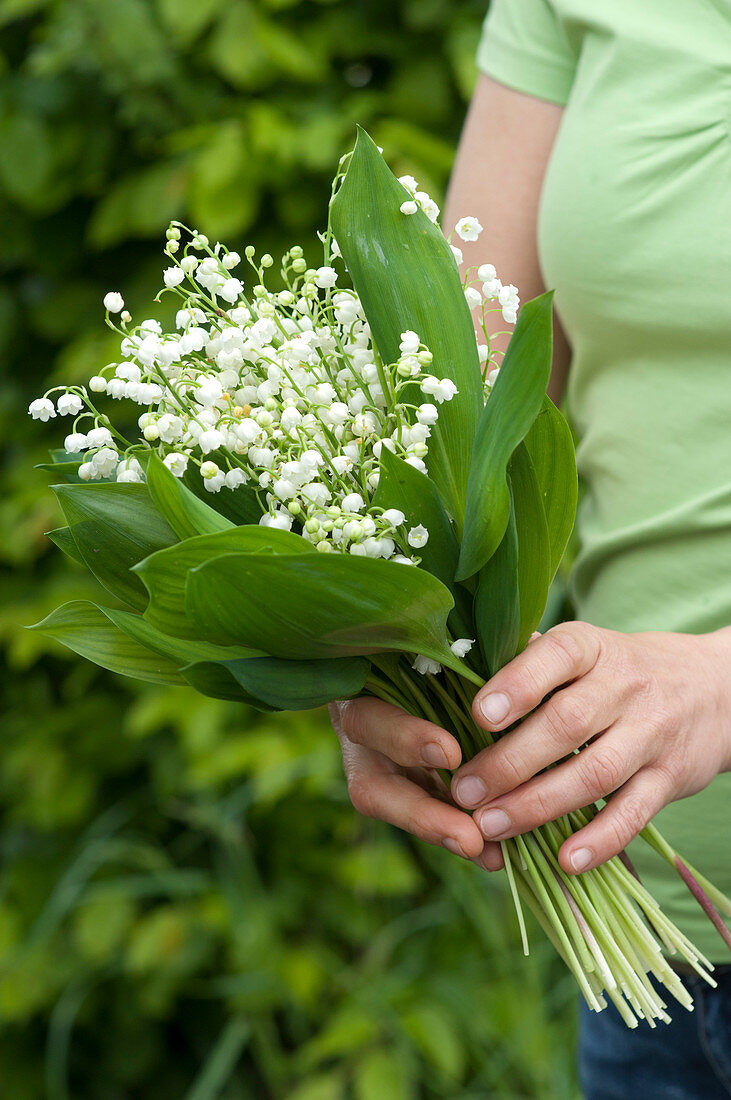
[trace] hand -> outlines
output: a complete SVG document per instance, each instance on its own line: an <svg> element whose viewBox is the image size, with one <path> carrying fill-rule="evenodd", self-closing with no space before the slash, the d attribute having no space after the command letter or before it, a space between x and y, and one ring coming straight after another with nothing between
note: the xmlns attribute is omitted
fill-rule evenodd
<svg viewBox="0 0 731 1100"><path fill-rule="evenodd" d="M478 692L473 709L475 720L485 729L499 732L529 714L528 718L462 767L453 779L452 794L459 804L471 810L485 837L495 840L515 836L607 796L613 795L594 820L562 844L559 859L567 873L591 869L619 853L668 802L700 792L720 772L731 768L731 628L698 636L669 633L624 634L576 622L563 624L538 637Z"/></svg>
<svg viewBox="0 0 731 1100"><path fill-rule="evenodd" d="M455 806L435 768L456 769L461 762L461 751L457 740L443 729L427 721L413 717L396 707L374 697L330 704L330 716L341 743L350 797L356 810L367 816L381 819L406 830L426 842L444 847L455 854L475 861L489 871L503 866L499 844L486 842L472 817Z"/></svg>

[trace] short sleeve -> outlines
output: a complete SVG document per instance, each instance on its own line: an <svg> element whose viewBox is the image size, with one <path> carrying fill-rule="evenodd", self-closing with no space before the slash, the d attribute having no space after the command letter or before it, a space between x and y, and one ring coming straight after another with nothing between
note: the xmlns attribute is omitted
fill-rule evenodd
<svg viewBox="0 0 731 1100"><path fill-rule="evenodd" d="M552 3L547 0L492 0L484 25L477 55L478 68L497 81L521 92L562 105L567 102L574 75L576 61Z"/></svg>

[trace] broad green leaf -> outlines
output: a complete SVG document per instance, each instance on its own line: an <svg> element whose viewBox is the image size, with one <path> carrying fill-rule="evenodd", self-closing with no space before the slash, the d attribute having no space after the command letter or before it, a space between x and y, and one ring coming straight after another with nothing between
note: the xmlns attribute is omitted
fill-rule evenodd
<svg viewBox="0 0 731 1100"><path fill-rule="evenodd" d="M62 477L65 481L71 484L83 484L82 480L78 475L78 471L79 463L65 462L61 463L40 463L35 465L34 469L45 470L43 471L51 472L56 476Z"/></svg>
<svg viewBox="0 0 731 1100"><path fill-rule="evenodd" d="M143 616L114 609L103 608L105 615L130 637L154 651L176 663L177 668L195 661L206 660L219 661L257 657L261 655L259 650L236 646L218 646L199 639L191 640L183 639L165 634L151 625Z"/></svg>
<svg viewBox="0 0 731 1100"><path fill-rule="evenodd" d="M236 679L230 669L222 662L202 661L193 663L181 669L181 674L186 682L200 694L213 698L243 703L263 711L275 711L274 707L269 706L246 691Z"/></svg>
<svg viewBox="0 0 731 1100"><path fill-rule="evenodd" d="M259 523L263 512L253 489L243 485L232 491L224 489L216 493L211 493L207 491L197 466L189 462L183 481L197 498L236 526ZM226 464L223 458L215 452L207 456L214 461L218 460L221 467L225 468Z"/></svg>
<svg viewBox="0 0 731 1100"><path fill-rule="evenodd" d="M525 445L521 443L516 449L510 461L509 470L517 537L517 566L520 614L520 635L516 652L520 652L538 625L544 612L551 578L551 567L549 537L541 492L531 458Z"/></svg>
<svg viewBox="0 0 731 1100"><path fill-rule="evenodd" d="M40 623L31 628L53 637L86 658L112 671L136 678L155 682L180 684L185 681L179 672L180 667L198 661L219 661L249 657L257 652L239 647L219 647L203 641L190 642L164 634L153 627L140 615L104 607L85 601L73 601L60 607Z"/></svg>
<svg viewBox="0 0 731 1100"><path fill-rule="evenodd" d="M64 481L71 483L82 483L78 475L78 469L83 458L81 454L68 452L62 448L54 448L49 450L51 462L36 464L34 468L54 473L57 477L62 477Z"/></svg>
<svg viewBox="0 0 731 1100"><path fill-rule="evenodd" d="M276 555L232 553L190 571L186 588L186 610L197 633L217 643L256 646L277 657L300 660L372 654L384 650L418 652L463 671L464 666L452 655L446 640L446 620L453 603L448 589L424 570L401 564L341 554Z"/></svg>
<svg viewBox="0 0 731 1100"><path fill-rule="evenodd" d="M61 464L67 462L73 462L78 466L83 459L83 455L76 453L67 451L63 448L50 448L49 452L52 464Z"/></svg>
<svg viewBox="0 0 731 1100"><path fill-rule="evenodd" d="M457 579L463 580L479 572L495 551L506 529L510 505L506 470L510 456L526 434L540 411L550 372L552 353L552 291L524 304L492 393L485 406L474 441L467 494L467 509Z"/></svg>
<svg viewBox="0 0 731 1100"><path fill-rule="evenodd" d="M239 659L222 662L225 670L253 701L256 706L266 703L266 709L289 710L308 709L321 706L334 699L351 698L359 693L364 686L370 669L369 661L360 657L350 657L322 660L283 660L271 657L262 657L245 660ZM182 674L195 687L198 676L213 675L208 666L193 665L182 670Z"/></svg>
<svg viewBox="0 0 731 1100"><path fill-rule="evenodd" d="M188 571L205 563L236 551L296 554L301 553L316 554L311 544L296 534L256 525L242 527L189 539L153 555L138 564L135 570L151 597L145 613L146 620L165 633L179 637L196 638L197 632L185 615L185 590Z"/></svg>
<svg viewBox="0 0 731 1100"><path fill-rule="evenodd" d="M157 455L153 454L148 459L146 471L146 480L149 493L155 505L180 539L213 533L233 528L234 524L197 497L180 479L174 476Z"/></svg>
<svg viewBox="0 0 731 1100"><path fill-rule="evenodd" d="M516 655L521 633L520 600L518 576L518 540L511 491L509 487L509 516L505 532L497 549L479 573L474 614L481 650L489 672L490 677Z"/></svg>
<svg viewBox="0 0 731 1100"><path fill-rule="evenodd" d="M185 683L175 663L134 640L111 621L103 609L85 601L73 601L57 609L41 622L31 628L51 637L96 664L113 672L150 682L169 685Z"/></svg>
<svg viewBox="0 0 731 1100"><path fill-rule="evenodd" d="M550 548L550 579L553 579L564 553L575 522L577 499L577 475L574 445L570 427L561 413L546 394L540 412L523 441L531 457L540 488L547 522Z"/></svg>
<svg viewBox="0 0 731 1100"><path fill-rule="evenodd" d="M151 554L177 542L176 534L160 514L152 501L145 485L133 483L113 483L95 484L84 483L75 485L57 485L53 488L85 564L97 578L113 595L140 611L146 604L145 590L139 578L130 571L133 566Z"/></svg>
<svg viewBox="0 0 731 1100"><path fill-rule="evenodd" d="M440 406L439 419L430 436L428 468L449 513L453 516L459 533L463 525L471 449L484 399L474 328L452 252L441 232L420 210L408 217L400 213L400 206L408 196L365 131L359 130L355 148L344 180L331 206L331 223L354 286L361 300L377 347L385 363L398 359L401 332L413 328L434 355L430 373L453 379L459 392L451 401Z"/></svg>
<svg viewBox="0 0 731 1100"><path fill-rule="evenodd" d="M450 625L459 638L467 636L471 628L470 597L463 587L455 583L454 577L459 556L459 546L453 527L445 510L438 490L431 479L385 448L381 450L379 483L373 501L374 506L385 509L396 508L404 512L407 527L422 525L430 532L427 544L418 551L422 566L450 589L456 605L450 615Z"/></svg>
<svg viewBox="0 0 731 1100"><path fill-rule="evenodd" d="M50 531L46 533L47 537L70 558L78 564L84 566L85 563L69 527L62 527Z"/></svg>

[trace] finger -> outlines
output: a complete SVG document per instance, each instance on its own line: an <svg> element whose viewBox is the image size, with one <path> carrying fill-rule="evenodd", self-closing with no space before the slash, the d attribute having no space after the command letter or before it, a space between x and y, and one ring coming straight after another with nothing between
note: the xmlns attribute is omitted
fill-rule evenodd
<svg viewBox="0 0 731 1100"><path fill-rule="evenodd" d="M596 735L607 729L618 717L623 689L619 688L615 680L600 680L587 676L577 683L554 694L519 726L502 736L495 744L484 749L455 773L452 785L453 796L460 805L470 808L513 791L550 765L562 759Z"/></svg>
<svg viewBox="0 0 731 1100"><path fill-rule="evenodd" d="M476 858L484 850L484 839L472 818L454 806L432 796L409 778L390 769L388 759L362 746L353 745L346 769L349 794L355 809L363 815L379 819L401 828L422 840L433 845L440 845L465 858Z"/></svg>
<svg viewBox="0 0 731 1100"><path fill-rule="evenodd" d="M458 741L446 731L433 723L410 715L399 708L376 698L364 697L354 700L331 704L331 718L337 731L354 743L364 745L383 754L402 766L421 766L450 769L458 767L461 761L461 751Z"/></svg>
<svg viewBox="0 0 731 1100"><path fill-rule="evenodd" d="M661 770L648 766L638 772L616 793L590 823L564 842L559 853L559 862L568 873L577 873L598 866L622 851L672 798L672 791L667 778Z"/></svg>
<svg viewBox="0 0 731 1100"><path fill-rule="evenodd" d="M608 732L577 755L531 780L504 797L491 801L476 811L474 817L486 839L503 839L527 832L572 811L578 810L614 792L634 776L646 761L639 741Z"/></svg>
<svg viewBox="0 0 731 1100"><path fill-rule="evenodd" d="M476 695L473 706L474 716L479 725L491 730L502 729L537 707L549 692L588 673L595 665L600 653L600 631L586 623L565 623L553 628L544 635L534 640L526 649L492 677Z"/></svg>
<svg viewBox="0 0 731 1100"><path fill-rule="evenodd" d="M482 853L472 861L485 870L492 872L500 870L504 867L504 860L501 847L499 843L489 841L485 841Z"/></svg>

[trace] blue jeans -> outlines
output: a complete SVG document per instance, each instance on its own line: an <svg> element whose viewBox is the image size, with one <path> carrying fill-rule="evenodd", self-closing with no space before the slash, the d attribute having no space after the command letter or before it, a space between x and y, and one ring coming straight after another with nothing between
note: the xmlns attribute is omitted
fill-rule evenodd
<svg viewBox="0 0 731 1100"><path fill-rule="evenodd" d="M731 966L723 966L714 973L719 985L715 990L696 977L682 977L695 1002L695 1011L689 1012L670 999L671 1025L659 1023L653 1031L643 1020L634 1031L627 1028L612 1004L598 1014L582 1005L579 1048L579 1073L586 1100L727 1100L731 1095Z"/></svg>

